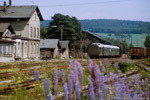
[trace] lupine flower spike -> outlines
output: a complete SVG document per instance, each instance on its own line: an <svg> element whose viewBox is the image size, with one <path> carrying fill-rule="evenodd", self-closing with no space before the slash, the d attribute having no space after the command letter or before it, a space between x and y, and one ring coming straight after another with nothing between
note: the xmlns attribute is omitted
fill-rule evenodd
<svg viewBox="0 0 150 100"><path fill-rule="evenodd" d="M57 68L54 73L54 94L57 95L58 95L58 83L59 71Z"/></svg>
<svg viewBox="0 0 150 100"><path fill-rule="evenodd" d="M98 100L103 100L103 93L99 87L98 94Z"/></svg>
<svg viewBox="0 0 150 100"><path fill-rule="evenodd" d="M76 96L76 100L81 100L80 95L81 91L80 86L80 84L78 80L75 85Z"/></svg>
<svg viewBox="0 0 150 100"><path fill-rule="evenodd" d="M65 72L62 68L61 72L62 70L62 81L63 87L66 82L65 73Z"/></svg>
<svg viewBox="0 0 150 100"><path fill-rule="evenodd" d="M35 80L37 80L38 82L39 78L39 71L36 69L34 72Z"/></svg>
<svg viewBox="0 0 150 100"><path fill-rule="evenodd" d="M47 100L53 100L53 98L51 92L49 92L49 94L47 96Z"/></svg>
<svg viewBox="0 0 150 100"><path fill-rule="evenodd" d="M66 99L64 100L68 100L68 90L66 82L63 86L64 97Z"/></svg>
<svg viewBox="0 0 150 100"><path fill-rule="evenodd" d="M94 88L93 83L90 76L89 76L88 80L89 79L88 89L89 87L89 100L95 100Z"/></svg>
<svg viewBox="0 0 150 100"><path fill-rule="evenodd" d="M68 86L69 98L71 100L72 98L73 86L72 80L70 75L69 77L68 75Z"/></svg>
<svg viewBox="0 0 150 100"><path fill-rule="evenodd" d="M45 78L44 84L43 88L44 86L44 94L46 98L49 92L50 92L49 83L49 82L48 78Z"/></svg>

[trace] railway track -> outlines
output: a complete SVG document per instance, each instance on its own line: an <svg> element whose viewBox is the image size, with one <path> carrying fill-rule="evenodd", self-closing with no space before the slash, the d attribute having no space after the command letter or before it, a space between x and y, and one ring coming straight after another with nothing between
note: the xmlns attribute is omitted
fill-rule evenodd
<svg viewBox="0 0 150 100"><path fill-rule="evenodd" d="M41 80L37 82L36 80L30 80L15 84L12 84L8 85L8 87L1 89L0 90L0 95L3 94L7 94L11 93L14 89L19 87L23 87L27 90L31 88L34 88L38 83L39 85L39 82L43 79L39 79ZM138 70L135 70L127 74L124 74L118 77L122 78L125 77L130 77L130 76L138 74ZM144 67L146 71L147 71L147 70L144 65L143 65L142 64L146 63L144 62L146 61L139 61L141 62L137 62L135 63L137 67L141 67L141 66L142 65L143 68ZM88 90L88 86L81 87L84 89L82 90ZM32 72L27 73L30 75L34 75L33 69ZM62 97L64 95L62 94L61 93L59 97ZM43 74L45 73L41 73L39 74ZM9 73L4 73L7 74Z"/></svg>

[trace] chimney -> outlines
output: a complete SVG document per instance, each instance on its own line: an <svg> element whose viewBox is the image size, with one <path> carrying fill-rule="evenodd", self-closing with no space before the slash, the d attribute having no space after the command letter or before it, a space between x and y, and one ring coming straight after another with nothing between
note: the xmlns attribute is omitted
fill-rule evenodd
<svg viewBox="0 0 150 100"><path fill-rule="evenodd" d="M9 6L12 6L12 0L9 0Z"/></svg>
<svg viewBox="0 0 150 100"><path fill-rule="evenodd" d="M3 7L4 11L7 11L6 1L4 1L4 6Z"/></svg>

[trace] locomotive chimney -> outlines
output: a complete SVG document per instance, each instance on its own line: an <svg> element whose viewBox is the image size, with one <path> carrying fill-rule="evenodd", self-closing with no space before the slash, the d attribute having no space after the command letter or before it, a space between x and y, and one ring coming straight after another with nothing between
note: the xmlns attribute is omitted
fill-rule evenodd
<svg viewBox="0 0 150 100"><path fill-rule="evenodd" d="M12 6L12 0L9 0L9 6Z"/></svg>

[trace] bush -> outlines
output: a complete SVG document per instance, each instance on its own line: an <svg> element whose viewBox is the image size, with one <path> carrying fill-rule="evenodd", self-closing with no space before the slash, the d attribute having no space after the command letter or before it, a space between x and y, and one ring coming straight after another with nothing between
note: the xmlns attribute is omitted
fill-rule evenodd
<svg viewBox="0 0 150 100"><path fill-rule="evenodd" d="M57 59L61 59L61 57L62 56L58 55L54 58Z"/></svg>
<svg viewBox="0 0 150 100"><path fill-rule="evenodd" d="M122 62L117 65L119 65L119 69L124 73L134 67L135 67L135 65L131 63Z"/></svg>
<svg viewBox="0 0 150 100"><path fill-rule="evenodd" d="M88 56L83 56L84 59L90 59L90 57Z"/></svg>

